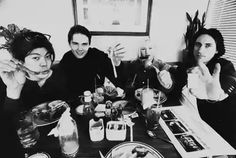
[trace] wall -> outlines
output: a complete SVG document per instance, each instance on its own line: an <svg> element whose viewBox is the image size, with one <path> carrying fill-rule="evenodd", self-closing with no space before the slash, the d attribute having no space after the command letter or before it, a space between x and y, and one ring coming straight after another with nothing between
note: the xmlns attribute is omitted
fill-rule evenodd
<svg viewBox="0 0 236 158"><path fill-rule="evenodd" d="M57 59L60 59L64 52L66 52L69 48L67 40L67 33L69 29L74 23L71 0L0 0L0 25L6 27L9 23L14 23L21 27L26 27L32 30L41 32L52 35L50 41L51 41L55 49Z"/></svg>
<svg viewBox="0 0 236 158"><path fill-rule="evenodd" d="M150 44L152 48L152 53L159 58L165 61L173 62L179 60L179 52L184 48L183 35L185 33L187 22L185 13L186 11L193 15L198 8L201 15L206 9L208 0L177 0L179 1L171 0L153 0L153 4L151 20L151 24L150 37L126 36L94 36L92 39L92 46L98 47L99 49L106 50L108 46L112 45L115 43L120 42L126 49L125 61L136 57L139 47L144 45L146 40L150 39ZM56 59L61 59L62 55L69 49L67 41L67 33L69 29L74 23L71 0L0 0L0 25L5 26L10 23L14 23L20 26L29 28L33 30L40 31L52 35L51 42L52 42L56 52Z"/></svg>

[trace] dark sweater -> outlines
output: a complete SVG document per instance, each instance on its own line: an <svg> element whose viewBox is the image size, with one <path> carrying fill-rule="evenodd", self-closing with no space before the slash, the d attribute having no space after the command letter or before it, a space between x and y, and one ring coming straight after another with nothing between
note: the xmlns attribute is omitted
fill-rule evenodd
<svg viewBox="0 0 236 158"><path fill-rule="evenodd" d="M137 60L126 62L124 63L123 70L122 83L126 86L130 86L130 84L134 84L133 85L136 89L139 88L147 87L147 83L149 87L157 89L162 91L165 93L167 93L172 90L171 89L167 89L161 85L157 77L157 75L156 71L153 67L149 67L145 68L143 61L142 61L138 59ZM158 67L159 67L161 71L165 64L166 63L160 63Z"/></svg>
<svg viewBox="0 0 236 158"><path fill-rule="evenodd" d="M197 99L197 104L201 118L206 122L214 129L224 138L235 148L236 148L236 118L235 120L236 112L236 73L233 64L229 61L225 59L221 58L218 59L214 59L210 61L207 65L208 68L211 74L212 74L215 67L216 63L219 63L221 66L220 77L220 82L221 86L225 93L226 93L230 96L229 97L222 101L212 102L207 100L203 100ZM176 83L174 92L176 93L180 93L182 89L182 88L187 82L187 71L186 71L189 67L180 66L176 71L172 73L174 75L175 81Z"/></svg>
<svg viewBox="0 0 236 158"><path fill-rule="evenodd" d="M21 151L22 146L19 141L19 139L16 133L15 125L15 120L16 116L20 111L25 110L29 110L33 107L37 105L47 101L51 101L59 99L67 101L68 95L67 91L64 76L62 72L58 67L53 69L52 76L48 79L42 87L39 87L37 83L33 81L27 80L23 87L20 99L11 99L6 96L5 90L6 86L2 82L0 83L1 87L1 109L0 113L1 119L0 118L2 127L1 131L3 138L4 145L3 146L3 150L5 153L6 157L20 157L18 158L24 157L23 149Z"/></svg>
<svg viewBox="0 0 236 158"><path fill-rule="evenodd" d="M70 95L74 97L76 97L83 94L84 91L89 90L94 93L95 87L95 83L96 81L96 85L103 85L105 77L106 77L113 83L117 86L119 86L118 81L114 76L113 69L110 58L108 58L108 55L101 51L95 48L89 48L88 52L84 58L80 59L76 58L72 52L73 51L68 51L68 52L64 54L63 58L61 59L60 64L65 72L67 79L68 87L70 91ZM119 68L116 68L118 72L119 74Z"/></svg>

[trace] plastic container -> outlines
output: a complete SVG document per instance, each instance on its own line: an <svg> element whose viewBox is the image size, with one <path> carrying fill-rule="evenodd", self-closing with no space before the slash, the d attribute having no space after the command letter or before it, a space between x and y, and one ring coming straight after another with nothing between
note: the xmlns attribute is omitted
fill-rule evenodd
<svg viewBox="0 0 236 158"><path fill-rule="evenodd" d="M127 131L125 122L121 121L109 121L108 123L107 121L106 132L106 138L111 141L124 141L126 138L126 131Z"/></svg>
<svg viewBox="0 0 236 158"><path fill-rule="evenodd" d="M100 118L100 119L96 121L93 119L92 118L89 122L89 132L91 141L100 141L104 139L104 126L103 119Z"/></svg>

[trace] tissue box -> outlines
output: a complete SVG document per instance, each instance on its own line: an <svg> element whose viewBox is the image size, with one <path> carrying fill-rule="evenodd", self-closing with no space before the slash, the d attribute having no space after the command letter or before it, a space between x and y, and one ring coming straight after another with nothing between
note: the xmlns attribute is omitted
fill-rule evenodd
<svg viewBox="0 0 236 158"><path fill-rule="evenodd" d="M111 141L124 141L126 138L126 126L125 122L121 121L109 121L108 123L107 121L106 132L106 138Z"/></svg>

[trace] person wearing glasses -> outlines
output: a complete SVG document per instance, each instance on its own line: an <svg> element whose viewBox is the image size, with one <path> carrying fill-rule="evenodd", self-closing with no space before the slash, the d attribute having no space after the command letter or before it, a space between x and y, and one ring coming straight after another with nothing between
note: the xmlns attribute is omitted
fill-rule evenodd
<svg viewBox="0 0 236 158"><path fill-rule="evenodd" d="M224 39L222 35L219 30L213 28L207 29L204 28L200 30L194 35L193 40L194 41L190 51L190 55L189 62L184 64L176 69L178 71L171 73L174 77L175 83L175 87L180 93L185 84L191 94L196 97L197 101L197 105L199 113L202 119L206 122L222 136L226 140L236 149L236 121L235 117L236 113L236 109L235 105L236 101L236 72L232 62L222 57L225 53ZM193 81L195 83L190 83Z"/></svg>
<svg viewBox="0 0 236 158"><path fill-rule="evenodd" d="M87 90L94 92L96 85L103 85L106 76L115 86L119 86L119 80L118 80L120 68L121 60L123 58L124 48L123 49L119 43L114 48L110 48L109 51L111 53L106 53L96 48L92 48L90 45L92 36L90 31L85 27L80 25L76 25L71 27L68 33L68 42L71 50L65 53L60 62L60 65L65 72L68 80L68 86L70 91L70 95L76 97L83 95L83 92Z"/></svg>

